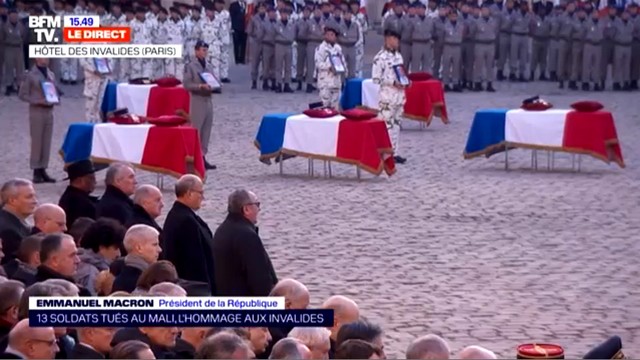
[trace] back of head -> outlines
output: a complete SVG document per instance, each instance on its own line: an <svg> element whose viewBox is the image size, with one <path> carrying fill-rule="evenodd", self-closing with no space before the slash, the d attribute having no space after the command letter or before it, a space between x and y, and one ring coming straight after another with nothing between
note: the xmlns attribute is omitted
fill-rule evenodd
<svg viewBox="0 0 640 360"><path fill-rule="evenodd" d="M177 198L181 198L186 195L193 189L203 181L196 176L191 174L186 174L188 175L184 175L178 179L175 185L175 194Z"/></svg>
<svg viewBox="0 0 640 360"><path fill-rule="evenodd" d="M151 287L148 292L148 296L153 296L174 297L187 297L187 292L181 287L173 283L167 282L162 282Z"/></svg>
<svg viewBox="0 0 640 360"><path fill-rule="evenodd" d="M380 357L382 353L380 349L376 346L366 341L358 339L345 340L336 350L335 359L368 359L375 355L378 357Z"/></svg>
<svg viewBox="0 0 640 360"><path fill-rule="evenodd" d="M81 239L80 246L85 249L91 250L97 254L102 246L104 248L115 247L122 247L126 231L125 227L121 225L118 221L110 218L99 218L96 221L89 225Z"/></svg>
<svg viewBox="0 0 640 360"><path fill-rule="evenodd" d="M69 235L71 235L78 246L80 246L81 239L91 224L96 221L88 217L78 217L71 225L68 231Z"/></svg>
<svg viewBox="0 0 640 360"><path fill-rule="evenodd" d="M406 359L443 359L445 360L450 358L450 349L446 341L440 337L434 334L430 334L418 338L413 341L408 348L406 354Z"/></svg>
<svg viewBox="0 0 640 360"><path fill-rule="evenodd" d="M164 282L176 283L178 280L178 276L176 268L171 262L165 260L161 260L150 265L140 276L137 282L136 287L143 290L148 291L155 285Z"/></svg>
<svg viewBox="0 0 640 360"><path fill-rule="evenodd" d="M285 297L285 306L289 309L304 309L308 307L310 299L310 295L306 286L300 282L294 279L283 279L278 282L270 292L269 296L281 297Z"/></svg>
<svg viewBox="0 0 640 360"><path fill-rule="evenodd" d="M293 338L298 340L304 344L311 349L312 348L321 347L330 344L330 336L331 334L329 330L323 327L296 327L289 332L288 337Z"/></svg>
<svg viewBox="0 0 640 360"><path fill-rule="evenodd" d="M128 340L130 341L125 341L117 345L111 350L109 358L112 359L139 359L139 353L146 350L150 350L150 347L145 343L141 341L137 340Z"/></svg>
<svg viewBox="0 0 640 360"><path fill-rule="evenodd" d="M16 254L16 258L24 263L30 264L35 253L39 253L41 249L41 245L42 241L46 235L41 233L32 235L26 237L21 240L20 246ZM32 260L39 262L39 257Z"/></svg>
<svg viewBox="0 0 640 360"><path fill-rule="evenodd" d="M378 325L374 324L363 318L357 320L357 321L345 324L340 329L336 341L336 346L340 346L345 341L353 339L357 339L372 343L382 335L382 329Z"/></svg>
<svg viewBox="0 0 640 360"><path fill-rule="evenodd" d="M250 351L245 341L234 333L223 331L205 339L198 350L195 357L197 359L229 359L235 357L233 356L237 351L246 350L248 355Z"/></svg>
<svg viewBox="0 0 640 360"><path fill-rule="evenodd" d="M300 342L298 340L291 338L285 338L280 340L273 346L269 359L290 359L292 360L297 359L301 359L302 355L299 350L299 346Z"/></svg>
<svg viewBox="0 0 640 360"><path fill-rule="evenodd" d="M488 359L486 360L494 359L498 359L495 353L485 348L480 346L473 345L465 348L461 351L458 357L460 359L477 360L481 360Z"/></svg>
<svg viewBox="0 0 640 360"><path fill-rule="evenodd" d="M20 300L18 315L19 319L28 319L29 303L29 298L33 296L55 296L56 291L55 287L50 284L40 283L36 283L26 288Z"/></svg>
<svg viewBox="0 0 640 360"><path fill-rule="evenodd" d="M10 318L15 317L17 321L17 310L19 307L20 301L25 288L24 284L18 281L12 280L7 280L0 283L0 316L4 316L6 318ZM12 314L6 314L13 309Z"/></svg>
<svg viewBox="0 0 640 360"><path fill-rule="evenodd" d="M43 282L44 284L52 286L53 290L54 296L77 297L80 291L78 286L74 283L63 279L48 279Z"/></svg>

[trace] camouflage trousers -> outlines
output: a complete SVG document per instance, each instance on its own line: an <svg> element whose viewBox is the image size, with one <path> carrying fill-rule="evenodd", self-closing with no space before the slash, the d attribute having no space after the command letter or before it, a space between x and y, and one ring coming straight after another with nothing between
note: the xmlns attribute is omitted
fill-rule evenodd
<svg viewBox="0 0 640 360"><path fill-rule="evenodd" d="M319 91L319 95L324 107L328 107L338 109L339 103L340 88L336 88L324 86L318 84Z"/></svg>
<svg viewBox="0 0 640 360"><path fill-rule="evenodd" d="M222 60L221 51L221 46L216 46L210 45L210 49L207 55L207 62L212 65L213 74L218 80L222 80L221 74L222 76L221 67Z"/></svg>
<svg viewBox="0 0 640 360"><path fill-rule="evenodd" d="M66 58L61 60L61 70L62 80L69 81L78 81L78 73L79 63L78 59L74 58L67 59Z"/></svg>
<svg viewBox="0 0 640 360"><path fill-rule="evenodd" d="M292 54L291 69L292 67L291 73L291 77L292 79L296 79L298 78L297 69L297 65L298 55L297 57L298 51L298 46L296 41L292 45Z"/></svg>
<svg viewBox="0 0 640 360"><path fill-rule="evenodd" d="M364 47L364 43L356 43L355 48L356 55L355 64L355 76L359 78L363 78L363 69Z"/></svg>
<svg viewBox="0 0 640 360"><path fill-rule="evenodd" d="M130 71L129 75L130 79L143 78L152 78L154 74L154 66L153 59L137 58L130 59Z"/></svg>
<svg viewBox="0 0 640 360"><path fill-rule="evenodd" d="M92 123L98 123L102 122L101 109L102 102L107 85L109 81L108 79L102 79L98 81L91 81L85 80L85 86L84 93L86 98L85 105L85 119Z"/></svg>
<svg viewBox="0 0 640 360"><path fill-rule="evenodd" d="M220 59L220 78L223 79L227 79L229 76L229 64L230 52L229 50L230 46L229 44L225 44L221 46Z"/></svg>
<svg viewBox="0 0 640 360"><path fill-rule="evenodd" d="M126 58L121 58L123 59L119 59L119 67L117 75L118 80L121 82L127 82L131 79L130 76L131 67L130 69L132 59Z"/></svg>
<svg viewBox="0 0 640 360"><path fill-rule="evenodd" d="M401 120L404 108L402 104L395 104L381 101L379 104L379 118L385 121L394 153L396 155L398 155L399 138L400 132Z"/></svg>
<svg viewBox="0 0 640 360"><path fill-rule="evenodd" d="M156 64L155 73L155 78L163 77L169 75L176 77L178 80L182 81L183 77L183 68L184 66L182 58L169 58L165 59L155 59Z"/></svg>

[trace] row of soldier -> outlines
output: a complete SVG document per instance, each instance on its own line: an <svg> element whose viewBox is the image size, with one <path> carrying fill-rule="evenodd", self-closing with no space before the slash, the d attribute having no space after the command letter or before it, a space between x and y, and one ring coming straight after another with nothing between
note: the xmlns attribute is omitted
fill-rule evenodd
<svg viewBox="0 0 640 360"><path fill-rule="evenodd" d="M546 6L539 2L532 12L528 2L516 2L507 0L503 7L503 1L488 2L479 7L474 3L458 3L456 7L444 6L436 10L435 2L430 2L428 13L421 1L409 6L403 1L396 2L393 11L386 14L383 24L383 29L392 29L402 35L401 50L406 67L414 71L432 72L443 80L447 90L460 91L464 88L481 91L485 82L487 91L494 91L492 84L494 79L526 82L536 79L558 81L562 89L565 85L577 91L579 82L583 90L604 90L609 65L613 66L613 90L637 90L640 77L640 21L637 4L631 3L625 10L610 6L603 15L588 1L577 6L573 1L564 6ZM505 67L509 64L507 77Z"/></svg>
<svg viewBox="0 0 640 360"><path fill-rule="evenodd" d="M360 3L356 0L344 2L337 6L329 2L317 4L308 1L298 14L294 9L294 3L279 1L276 7L268 6L263 3L258 4L256 13L249 22L247 29L251 54L251 67L252 89L257 89L260 76L262 80L262 89L288 93L293 92L290 84L294 78L297 83L297 90L302 90L305 82L307 94L315 91L314 81L317 77L314 58L315 51L324 39L324 28L328 26L339 31L339 42L343 49L349 70L347 78L362 76L365 34L368 28L366 17L360 11Z"/></svg>

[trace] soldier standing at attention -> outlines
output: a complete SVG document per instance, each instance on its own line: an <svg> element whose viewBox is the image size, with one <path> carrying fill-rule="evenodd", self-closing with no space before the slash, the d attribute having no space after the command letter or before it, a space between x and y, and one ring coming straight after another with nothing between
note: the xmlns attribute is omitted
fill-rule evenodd
<svg viewBox="0 0 640 360"><path fill-rule="evenodd" d="M394 3L393 13L389 13L385 18L382 25L383 31L392 30L398 34L402 35L402 28L403 10L403 6L404 0L396 0Z"/></svg>
<svg viewBox="0 0 640 360"><path fill-rule="evenodd" d="M582 73L583 52L584 46L584 41L587 30L586 13L584 9L579 9L577 12L576 18L573 22L572 43L572 48L571 53L572 57L571 66L571 74L568 88L574 90L578 90L577 82L581 79Z"/></svg>
<svg viewBox="0 0 640 360"><path fill-rule="evenodd" d="M170 16L167 27L168 31L168 44L180 45L184 45L186 37L186 26L182 19L181 20L179 9L175 7L170 7ZM182 81L182 77L184 73L183 65L184 66L183 58L168 58L164 60L164 67L167 74L174 75L178 80Z"/></svg>
<svg viewBox="0 0 640 360"><path fill-rule="evenodd" d="M113 63L112 59L106 58L103 59L112 72L108 74L101 74L96 68L94 58L80 58L80 64L84 71L84 89L83 94L86 98L85 107L85 116L86 120L92 123L100 123L102 119L100 114L102 101L105 89L109 80L113 79Z"/></svg>
<svg viewBox="0 0 640 360"><path fill-rule="evenodd" d="M590 20L587 20L586 25L587 30L585 36L585 40L583 52L582 75L582 89L588 91L590 87L590 82L594 83L593 91L602 91L601 82L601 69L602 43L604 39L604 22L599 19L599 15L597 11L592 11Z"/></svg>
<svg viewBox="0 0 640 360"><path fill-rule="evenodd" d="M526 82L525 72L528 61L528 46L529 40L528 38L531 25L533 21L527 2L521 2L519 11L514 11L511 16L512 21L510 47L511 47L510 62L510 73L509 77L510 81L515 81Z"/></svg>
<svg viewBox="0 0 640 360"><path fill-rule="evenodd" d="M550 23L549 32L548 64L549 76L549 81L558 81L557 72L557 68L559 55L560 41L559 32L562 20L563 8L561 5L555 5L552 15L547 17Z"/></svg>
<svg viewBox="0 0 640 360"><path fill-rule="evenodd" d="M33 171L33 183L54 183L56 180L52 178L47 174L46 170L48 166L51 148L53 125L53 108L55 104L47 102L42 85L46 81L55 84L55 76L53 72L48 69L48 59L44 58L36 58L32 68L25 76L19 90L19 98L23 101L29 103L29 122L31 143L30 166ZM59 90L56 91L60 94Z"/></svg>
<svg viewBox="0 0 640 360"><path fill-rule="evenodd" d="M147 16L147 21L150 21L153 25L151 35L153 44L167 44L169 37L169 23L167 19L168 13L165 8L160 8L157 15L153 15ZM152 59L152 63L154 64L154 68L152 78L160 78L165 76L165 74L169 74L165 66L165 59L159 58L157 59Z"/></svg>
<svg viewBox="0 0 640 360"><path fill-rule="evenodd" d="M221 54L220 50L221 46L220 23L215 17L215 12L214 5L208 2L205 6L205 16L201 25L202 29L202 39L208 46L207 57L207 63L211 66L214 76L220 81L220 66L221 60L220 58Z"/></svg>
<svg viewBox="0 0 640 360"><path fill-rule="evenodd" d="M623 11L621 15L614 24L614 28L615 30L613 38L615 46L614 47L614 82L613 87L614 91L622 90L627 91L631 90L630 80L631 60L631 48L633 40L634 26L635 24L631 21L629 12Z"/></svg>
<svg viewBox="0 0 640 360"><path fill-rule="evenodd" d="M337 38L339 31L327 25L324 29L324 40L317 48L314 55L315 67L317 74L319 95L324 107L338 109L340 91L342 83L342 78L343 74L337 73L332 62L331 57L337 57L341 58L342 62L346 67L346 62L340 46L337 42ZM348 71L348 68L344 70Z"/></svg>
<svg viewBox="0 0 640 360"><path fill-rule="evenodd" d="M412 28L411 36L412 42L412 71L418 72L418 71L430 73L432 72L433 53L432 45L434 34L434 19L426 16L426 6L418 1L417 4L417 16Z"/></svg>
<svg viewBox="0 0 640 360"><path fill-rule="evenodd" d="M365 14L360 12L360 4L359 0L352 0L350 3L350 7L354 20L358 23L360 32L358 41L355 46L356 50L356 66L355 71L356 77L363 77L362 70L363 72L363 60L364 54L365 36L368 31L368 22L367 18Z"/></svg>
<svg viewBox="0 0 640 360"><path fill-rule="evenodd" d="M290 88L291 77L292 45L295 38L295 25L289 18L290 9L287 8L280 10L280 20L276 22L275 43L275 79L276 83L275 88L275 93L291 93L295 92ZM283 71L284 73L284 82L283 79Z"/></svg>
<svg viewBox="0 0 640 360"><path fill-rule="evenodd" d="M630 19L635 24L634 37L632 48L631 63L631 90L637 90L640 88L638 83L640 80L640 16L638 16L638 4L634 3L629 5L628 10L631 14Z"/></svg>
<svg viewBox="0 0 640 360"><path fill-rule="evenodd" d="M297 90L300 91L305 78L305 71L307 63L307 35L309 22L312 9L310 6L304 6L302 13L302 17L297 21L295 23L297 49L296 56L296 73L298 85Z"/></svg>
<svg viewBox="0 0 640 360"><path fill-rule="evenodd" d="M264 3L259 2L257 6L257 12L250 20L247 29L247 33L249 37L250 54L251 58L251 71L252 85L251 89L257 89L257 83L261 61L264 61L262 42L264 37L266 16Z"/></svg>
<svg viewBox="0 0 640 360"><path fill-rule="evenodd" d="M208 44L201 40L198 40L195 46L195 60L185 66L184 75L184 88L190 92L190 118L194 128L198 130L206 169L211 170L216 169L216 166L209 163L206 159L210 140L213 117L212 88L204 82L201 76L202 73L208 73L212 74L213 68L207 61Z"/></svg>
<svg viewBox="0 0 640 360"><path fill-rule="evenodd" d="M475 82L474 91L483 91L482 82L487 82L486 91L491 92L495 92L492 83L494 79L494 65L496 42L499 30L499 24L497 18L491 16L491 5L485 3L482 5L481 16L477 21L475 36L475 62L474 66L475 78Z"/></svg>
<svg viewBox="0 0 640 360"><path fill-rule="evenodd" d="M445 91L449 91L462 92L460 85L461 57L461 45L463 40L464 28L464 24L458 21L458 15L456 11L451 11L448 16L450 20L445 24L444 33L444 44L442 61L443 65L443 75L442 75Z"/></svg>
<svg viewBox="0 0 640 360"><path fill-rule="evenodd" d="M311 93L317 89L313 85L313 80L316 72L315 65L316 65L315 58L315 54L316 50L323 40L324 36L324 30L325 22L322 17L322 12L318 6L314 11L314 16L309 21L307 29L307 37L308 41L307 46L307 55L306 84L307 82L306 91L307 93Z"/></svg>
<svg viewBox="0 0 640 360"><path fill-rule="evenodd" d="M604 36L605 36L602 47L601 70L601 85L604 91L606 87L606 82L608 75L608 68L610 64L612 67L612 77L615 72L614 63L614 39L613 39L615 32L614 24L618 18L617 15L618 11L614 3L608 6L608 16L604 17L601 21L605 22L605 31Z"/></svg>
<svg viewBox="0 0 640 360"><path fill-rule="evenodd" d="M572 45L571 41L571 37L573 29L573 24L575 7L575 3L569 3L566 7L565 13L561 16L560 20L559 36L560 40L559 45L557 69L557 73L560 89L564 89L564 82L568 80L570 76L571 56Z"/></svg>
<svg viewBox="0 0 640 360"><path fill-rule="evenodd" d="M399 21L400 31L400 50L403 60L405 68L408 72L412 67L412 39L411 37L413 29L413 23L415 22L417 9L416 4L412 4L408 9L407 14L403 16ZM420 1L416 1L416 3L420 3Z"/></svg>
<svg viewBox="0 0 640 360"><path fill-rule="evenodd" d="M351 12L344 12L344 18L340 30L340 35L338 38L340 44L345 58L348 71L346 75L346 79L356 78L356 61L357 57L356 50L356 45L360 39L361 33L359 24L353 20L353 16Z"/></svg>
<svg viewBox="0 0 640 360"><path fill-rule="evenodd" d="M229 11L225 9L225 0L215 0L214 4L215 10L215 19L220 22L221 31L220 32L220 40L221 44L220 49L220 75L222 83L229 83L229 61L230 57L231 35L232 30L231 27L231 20Z"/></svg>
<svg viewBox="0 0 640 360"><path fill-rule="evenodd" d="M152 23L146 19L145 8L139 7L136 10L135 18L131 23L131 32L132 44L148 44L152 43ZM145 58L132 58L130 64L130 76L132 79L141 78L152 78L153 74L153 59Z"/></svg>
<svg viewBox="0 0 640 360"><path fill-rule="evenodd" d="M6 96L10 96L12 92L17 91L17 85L21 82L24 71L24 61L23 44L25 43L27 35L27 30L18 19L18 12L14 9L10 9L6 23L2 23L2 27L0 34L4 43L4 66L2 79Z"/></svg>
<svg viewBox="0 0 640 360"><path fill-rule="evenodd" d="M434 56L433 65L433 76L439 79L442 79L441 64L442 66L442 56L444 47L445 25L448 21L448 15L449 7L445 6L441 6L438 11L440 15L434 19L434 39L433 52Z"/></svg>
<svg viewBox="0 0 640 360"><path fill-rule="evenodd" d="M531 31L533 40L532 45L532 54L530 74L529 81L535 81L535 71L539 66L539 81L546 81L547 63L550 34L552 22L545 8L541 6L538 9L538 13L535 18Z"/></svg>
<svg viewBox="0 0 640 360"><path fill-rule="evenodd" d="M498 13L500 26L500 30L498 42L497 76L497 81L502 81L506 79L505 72L504 72L507 61L510 63L513 61L510 57L511 51L511 33L513 21L514 5L513 0L506 0L506 7ZM515 78L515 74L510 74L510 78Z"/></svg>
<svg viewBox="0 0 640 360"><path fill-rule="evenodd" d="M393 149L395 161L400 164L405 164L406 158L399 156L399 140L401 120L404 109L405 99L405 87L398 82L395 67L403 64L403 60L401 55L398 50L399 46L400 34L392 30L385 30L384 35L384 43L383 48L375 56L373 60L372 71L372 81L380 86L379 101L378 107L380 118L386 122L387 128Z"/></svg>
<svg viewBox="0 0 640 360"><path fill-rule="evenodd" d="M462 81L461 86L462 88L473 89L473 83L474 77L473 66L475 57L474 52L475 42L476 20L473 14L474 8L470 5L462 5L462 15L463 17L462 22L465 28L461 48L461 73Z"/></svg>
<svg viewBox="0 0 640 360"><path fill-rule="evenodd" d="M262 42L263 48L263 90L267 91L269 90L276 91L275 78L275 40L277 20L275 9L274 7L269 7L267 13L267 18L264 24L264 37Z"/></svg>
<svg viewBox="0 0 640 360"><path fill-rule="evenodd" d="M184 49L183 64L187 63L194 60L195 56L195 45L198 40L202 38L202 31L201 24L202 20L201 15L201 7L196 8L195 6L191 8L191 13L189 14L182 20L185 24L185 44Z"/></svg>

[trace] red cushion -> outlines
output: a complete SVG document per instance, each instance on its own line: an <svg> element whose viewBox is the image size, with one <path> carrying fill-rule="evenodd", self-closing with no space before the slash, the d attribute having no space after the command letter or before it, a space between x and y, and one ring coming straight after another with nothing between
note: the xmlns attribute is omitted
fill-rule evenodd
<svg viewBox="0 0 640 360"><path fill-rule="evenodd" d="M413 73L408 74L408 78L412 81L424 81L433 79L433 78L432 74L425 72L417 72Z"/></svg>
<svg viewBox="0 0 640 360"><path fill-rule="evenodd" d="M348 119L359 120L365 120L373 118L378 114L376 113L368 110L355 108L353 109L345 110L340 113L343 116Z"/></svg>
<svg viewBox="0 0 640 360"><path fill-rule="evenodd" d="M163 116L147 119L148 123L158 126L179 126L185 124L187 121L187 119L181 116L173 115L163 115Z"/></svg>
<svg viewBox="0 0 640 360"><path fill-rule="evenodd" d="M167 76L167 77L160 78L155 80L155 84L156 84L160 87L174 87L178 85L182 84L181 81L174 77Z"/></svg>
<svg viewBox="0 0 640 360"><path fill-rule="evenodd" d="M604 107L602 104L596 101L579 101L572 104L571 103L571 108L575 109L576 111L585 112L594 112L603 109Z"/></svg>
<svg viewBox="0 0 640 360"><path fill-rule="evenodd" d="M522 104L521 108L528 111L543 111L553 107L553 105L549 103L543 102L533 102L526 104Z"/></svg>
<svg viewBox="0 0 640 360"><path fill-rule="evenodd" d="M304 111L303 113L308 116L314 118L326 118L334 116L338 114L338 113L335 109L329 108L319 108L315 109L309 109Z"/></svg>
<svg viewBox="0 0 640 360"><path fill-rule="evenodd" d="M126 125L139 124L139 122L136 122L131 116L127 114L128 115L119 116L115 116L108 118L108 122L110 122L122 125Z"/></svg>

